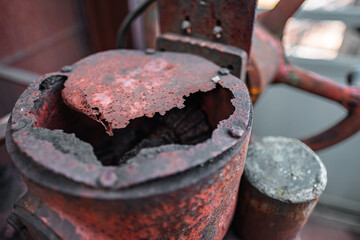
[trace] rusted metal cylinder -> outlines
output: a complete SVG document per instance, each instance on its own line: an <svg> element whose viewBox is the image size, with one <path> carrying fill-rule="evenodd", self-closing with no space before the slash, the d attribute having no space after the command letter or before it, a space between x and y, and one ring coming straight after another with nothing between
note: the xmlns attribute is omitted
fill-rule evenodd
<svg viewBox="0 0 360 240"><path fill-rule="evenodd" d="M261 139L257 139L250 143L246 163L245 169L239 192L239 200L235 217L235 229L242 239L247 240L297 240L301 239L300 234L302 229L325 188L327 180L325 167L317 155L308 147L299 140L281 137L265 137Z"/></svg>
<svg viewBox="0 0 360 240"><path fill-rule="evenodd" d="M59 72L48 74L33 82L16 103L8 126L6 140L9 153L24 179L29 190L16 204L10 223L23 230L32 239L222 239L228 229L235 209L239 184L242 173L252 125L252 106L245 84L232 75L218 75L219 67L205 59L187 54L147 51L114 50L93 55Z"/></svg>

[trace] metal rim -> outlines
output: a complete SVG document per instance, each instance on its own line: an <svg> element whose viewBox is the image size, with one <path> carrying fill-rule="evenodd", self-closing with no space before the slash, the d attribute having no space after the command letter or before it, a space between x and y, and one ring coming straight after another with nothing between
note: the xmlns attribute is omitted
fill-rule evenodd
<svg viewBox="0 0 360 240"><path fill-rule="evenodd" d="M213 132L212 137L204 142L192 146L187 150L183 150L166 153L160 153L156 156L155 161L147 164L166 164L166 160L170 158L179 158L178 167L175 171L170 171L160 176L150 176L131 178L132 176L127 173L129 166L117 167L91 166L87 164L77 162L75 168L62 169L57 166L45 164L46 159L33 159L23 151L26 149L22 143L16 140L16 136L22 135L26 134L26 126L34 127L36 123L36 118L34 114L34 101L41 102L41 94L39 91L39 86L44 79L50 76L59 75L68 75L60 72L55 72L44 76L30 84L29 88L24 92L17 102L12 113L12 118L8 125L7 140L8 149L16 165L26 177L38 184L62 191L74 194L81 194L69 189L76 186L84 189L85 185L89 187L88 195L98 195L96 192L100 189L108 188L113 194L122 190L130 189L137 185L150 181L155 181L159 179L164 179L191 170L209 163L213 160L215 156L222 156L225 154L235 155L233 149L243 145L248 136L251 129L252 113L252 105L245 84L235 77L231 75L221 76L221 81L218 82L222 87L230 90L234 97L231 101L235 109L234 113L227 119L220 122L217 127ZM47 174L47 179L51 175L62 182L67 183L67 187L62 186L61 189L57 186L57 181L42 181L43 178L33 173L31 167L42 169L41 173ZM99 186L98 180L104 173L111 176L115 174L119 179L110 187ZM142 168L147 169L144 165L130 166L131 171ZM218 67L214 64L204 59L200 60L214 65L214 74L217 74ZM229 132L243 132L239 135L229 134ZM195 154L200 151L204 154L198 155ZM182 54L188 57L192 55ZM183 161L188 164L182 165ZM48 174L49 170L53 174ZM82 190L81 195L85 194Z"/></svg>

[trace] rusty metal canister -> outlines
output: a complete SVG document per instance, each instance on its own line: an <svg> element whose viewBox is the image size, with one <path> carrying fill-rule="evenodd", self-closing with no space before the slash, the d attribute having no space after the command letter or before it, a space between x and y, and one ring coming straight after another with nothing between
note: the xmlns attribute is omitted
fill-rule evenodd
<svg viewBox="0 0 360 240"><path fill-rule="evenodd" d="M252 125L252 106L245 84L233 75L218 75L219 67L206 59L188 54L149 51L113 50L90 56L57 72L47 74L31 84L18 100L13 110L7 129L7 147L28 188L28 192L15 204L14 212L9 220L16 228L23 231L32 239L222 239L230 224L236 205L239 182L244 168L244 163Z"/></svg>
<svg viewBox="0 0 360 240"><path fill-rule="evenodd" d="M264 137L252 141L249 146L245 169L239 192L239 200L235 217L235 229L242 239L247 240L301 240L300 233L325 188L327 180L326 170L323 164L317 155L307 146L298 140L289 138L279 137Z"/></svg>

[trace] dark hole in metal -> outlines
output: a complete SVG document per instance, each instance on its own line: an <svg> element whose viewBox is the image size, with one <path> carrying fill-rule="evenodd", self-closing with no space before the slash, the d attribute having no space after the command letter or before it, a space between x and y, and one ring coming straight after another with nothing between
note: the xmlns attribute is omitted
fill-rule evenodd
<svg viewBox="0 0 360 240"><path fill-rule="evenodd" d="M100 114L99 109L100 108L94 107L92 109L97 120L100 120L101 116L101 112Z"/></svg>
<svg viewBox="0 0 360 240"><path fill-rule="evenodd" d="M230 90L223 88L219 85L213 90L208 92L197 92L185 98L185 107L181 109L174 108L162 116L158 112L151 118L145 116L140 118L133 119L124 129L113 129L113 136L109 136L100 124L87 116L71 109L64 104L61 95L62 86L51 88L43 92L42 100L36 106L38 114L36 127L40 127L52 129L61 129L68 133L75 133L76 137L91 144L98 159L103 165L107 166L112 165L117 166L125 164L131 158L135 156L144 148L154 148L170 144L187 145L192 145L203 142L211 137L213 131L221 120L227 119L234 111L234 106L230 103L233 96ZM101 121L105 128L110 128L109 124L106 119L102 119L102 115L97 107L93 107L92 110L97 119Z"/></svg>
<svg viewBox="0 0 360 240"><path fill-rule="evenodd" d="M55 83L60 82L64 83L65 82L67 78L66 76L59 75L56 75L48 77L47 78L43 80L39 86L39 90L42 91L48 89L55 84Z"/></svg>

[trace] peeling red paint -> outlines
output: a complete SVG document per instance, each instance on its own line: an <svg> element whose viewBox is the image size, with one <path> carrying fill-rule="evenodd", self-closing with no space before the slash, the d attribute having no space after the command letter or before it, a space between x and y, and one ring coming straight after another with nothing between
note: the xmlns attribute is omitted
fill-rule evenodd
<svg viewBox="0 0 360 240"><path fill-rule="evenodd" d="M16 165L23 175L29 189L29 196L24 196L25 206L20 202L13 213L20 218L31 213L33 222L40 221L35 226L28 222L27 227L38 233L48 233L65 238L73 235L81 239L159 239L163 238L174 239L222 239L228 229L234 212L238 186L243 170L247 147L251 132L252 110L251 103L245 84L233 75L221 76L217 86L211 79L218 74L218 66L202 58L186 54L166 53L156 53L150 56L142 52L121 50L97 54L75 64L72 72L64 74L55 73L44 76L30 85L15 105L7 133L9 151ZM95 146L112 137L106 135L97 122L103 118L115 127L126 126L126 122L144 115L151 116L158 112L162 114L184 106L184 96L203 90L201 108L207 115L213 133L208 139L193 145L174 144L151 150L142 160L135 156L122 166L102 166L94 154L84 157L91 145L68 133L73 132ZM113 84L116 79L126 83L118 94ZM241 130L242 135L231 136L228 129ZM66 103L78 111L70 110L64 103L62 96L66 97ZM136 122L129 127L135 127L143 122ZM139 106L132 108L134 102L139 102ZM70 89L74 90L73 96L68 95ZM113 76L113 82L105 76ZM89 84L84 84L85 79L89 79ZM120 63L128 64L125 69ZM127 58L131 63L125 63Z"/></svg>

